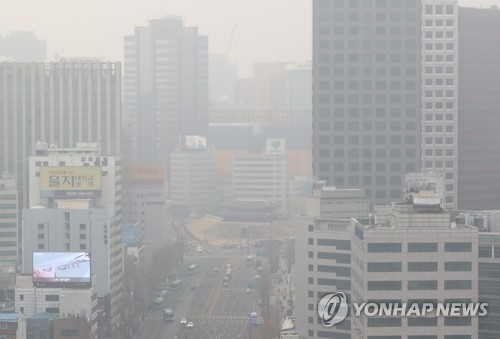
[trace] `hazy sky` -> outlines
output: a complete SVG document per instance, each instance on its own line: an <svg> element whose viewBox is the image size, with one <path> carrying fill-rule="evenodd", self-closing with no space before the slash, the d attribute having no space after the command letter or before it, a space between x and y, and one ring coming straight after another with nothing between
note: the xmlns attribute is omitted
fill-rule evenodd
<svg viewBox="0 0 500 339"><path fill-rule="evenodd" d="M4 36L13 30L35 31L38 37L47 40L49 57L57 53L63 56L81 56L104 57L109 60L123 60L123 35L132 33L135 25L146 25L148 20L170 14L182 16L188 26L198 26L201 33L209 36L210 53L225 53L233 28L237 25L233 42L228 53L229 60L237 60L241 76L249 76L252 62L282 61L303 62L311 59L311 27L312 15L311 0L85 0L81 1L63 0L3 0L0 15L0 35ZM459 0L460 5L469 6L481 6L500 5L500 0Z"/></svg>

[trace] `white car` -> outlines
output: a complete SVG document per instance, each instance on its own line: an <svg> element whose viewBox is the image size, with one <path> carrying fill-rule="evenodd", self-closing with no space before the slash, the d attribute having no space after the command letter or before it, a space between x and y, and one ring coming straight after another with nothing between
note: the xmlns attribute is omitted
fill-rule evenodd
<svg viewBox="0 0 500 339"><path fill-rule="evenodd" d="M201 246L198 246L196 250L197 253L202 253L203 250Z"/></svg>
<svg viewBox="0 0 500 339"><path fill-rule="evenodd" d="M181 318L180 323L181 324L187 324L187 319L185 318Z"/></svg>
<svg viewBox="0 0 500 339"><path fill-rule="evenodd" d="M191 320L189 323L188 321L186 327L189 328L193 328L194 326L194 324Z"/></svg>

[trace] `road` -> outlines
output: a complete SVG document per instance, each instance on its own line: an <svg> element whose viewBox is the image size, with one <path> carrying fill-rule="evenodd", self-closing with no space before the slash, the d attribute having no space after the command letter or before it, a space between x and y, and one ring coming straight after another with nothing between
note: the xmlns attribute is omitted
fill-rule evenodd
<svg viewBox="0 0 500 339"><path fill-rule="evenodd" d="M254 330L249 327L249 316L252 311L259 312L258 304L259 290L254 290L250 293L246 293L247 285L249 281L254 279L255 273L254 267L247 266L245 262L247 249L226 249L204 246L204 251L201 255L192 250L185 258L184 263L178 274L183 281L182 286L179 290L169 292L165 306L174 310L175 316L174 322L163 322L161 310L153 310L141 325L136 335L138 339L160 338L171 339L176 337L180 339L201 339L205 338L224 339L249 338L249 331ZM222 286L226 263L232 264L232 277L228 287ZM179 323L182 317L194 323L194 327L189 329ZM186 267L194 263L198 264L196 273L189 275ZM195 286L197 290L191 291L191 285ZM219 267L220 271L215 271L214 267ZM214 251L208 255L208 250Z"/></svg>

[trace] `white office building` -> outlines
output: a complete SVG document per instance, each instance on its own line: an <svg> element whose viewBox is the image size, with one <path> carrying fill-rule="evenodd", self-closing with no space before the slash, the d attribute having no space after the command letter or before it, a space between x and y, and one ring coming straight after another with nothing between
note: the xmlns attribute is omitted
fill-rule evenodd
<svg viewBox="0 0 500 339"><path fill-rule="evenodd" d="M111 323L117 326L119 322L123 269L123 246L121 240L121 164L118 156L103 156L96 144L78 144L76 148L70 149L47 148L40 144L36 156L29 157L30 208L23 209L22 225L23 233L23 263L22 272L27 274L32 272L32 252L64 251L89 252L96 259L91 261L91 269L96 275L96 289L99 298L109 298L110 306L109 314Z"/></svg>
<svg viewBox="0 0 500 339"><path fill-rule="evenodd" d="M271 203L275 204L279 213L284 214L288 212L289 200L289 190L290 176L288 158L284 155L254 154L250 155L233 157L233 198L261 199L265 199Z"/></svg>
<svg viewBox="0 0 500 339"><path fill-rule="evenodd" d="M170 198L172 201L172 206L174 210L186 213L204 213L210 210L215 204L215 185L214 162L214 157L211 151L204 149L185 149L173 151L170 157Z"/></svg>
<svg viewBox="0 0 500 339"><path fill-rule="evenodd" d="M333 187L326 187L319 184L313 191L313 196L306 199L305 205L309 206L304 211L304 215L296 230L295 243L296 273L296 296L295 315L297 332L304 338L351 338L351 327L350 318L332 328L325 328L318 319L317 310L317 302L324 294L337 291L344 291L350 300L351 292L351 245L350 216L355 215L359 218L368 218L370 211L370 204L364 190L358 189L337 189Z"/></svg>
<svg viewBox="0 0 500 339"><path fill-rule="evenodd" d="M457 0L422 0L421 52L422 68L421 72L422 136L422 160L421 164L423 172L445 173L445 188L444 205L456 208L457 204L457 179L458 91L458 45L459 41L458 32L458 9Z"/></svg>
<svg viewBox="0 0 500 339"><path fill-rule="evenodd" d="M15 294L15 305L16 312L23 314L27 319L39 313L45 312L57 314L62 318L83 317L87 318L87 322L91 327L91 333L95 334L97 331L97 292L94 285L88 288L38 288L33 285L33 279L31 275L17 275Z"/></svg>
<svg viewBox="0 0 500 339"><path fill-rule="evenodd" d="M366 302L424 303L429 302L434 304L446 302L478 302L478 233L477 228L451 223L448 213L443 213L439 205L437 195L431 198L429 194L420 192L414 195L414 204L396 204L376 210L375 220L352 219L351 232L351 249L352 263L351 267L352 301L357 303ZM452 338L471 339L477 338L478 330L478 317L449 317L430 315L426 317L367 317L363 315L359 317L351 317L352 338L399 338L403 339L421 338L448 339Z"/></svg>
<svg viewBox="0 0 500 339"><path fill-rule="evenodd" d="M18 194L16 180L7 173L3 173L0 179L0 265L7 263L16 265L18 262L18 224L19 216L18 212L19 208Z"/></svg>

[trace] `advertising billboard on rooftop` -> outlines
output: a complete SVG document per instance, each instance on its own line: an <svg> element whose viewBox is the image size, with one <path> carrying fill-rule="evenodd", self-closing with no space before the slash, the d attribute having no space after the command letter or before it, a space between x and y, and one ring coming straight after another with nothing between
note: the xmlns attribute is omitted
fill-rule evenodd
<svg viewBox="0 0 500 339"><path fill-rule="evenodd" d="M124 167L123 176L125 181L135 184L163 184L165 180L165 166L161 163L132 163Z"/></svg>
<svg viewBox="0 0 500 339"><path fill-rule="evenodd" d="M37 287L66 288L87 288L91 286L91 261L89 252L33 252L33 284Z"/></svg>
<svg viewBox="0 0 500 339"><path fill-rule="evenodd" d="M71 166L54 166L52 167L40 167L40 188L42 197L67 198L92 198L101 196L101 167Z"/></svg>
<svg viewBox="0 0 500 339"><path fill-rule="evenodd" d="M189 135L185 137L185 145L186 149L205 149L207 148L207 144L206 137L202 136Z"/></svg>

